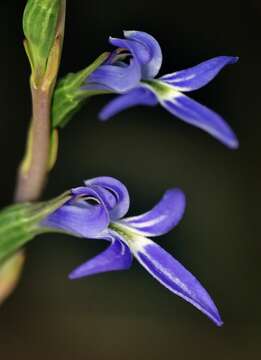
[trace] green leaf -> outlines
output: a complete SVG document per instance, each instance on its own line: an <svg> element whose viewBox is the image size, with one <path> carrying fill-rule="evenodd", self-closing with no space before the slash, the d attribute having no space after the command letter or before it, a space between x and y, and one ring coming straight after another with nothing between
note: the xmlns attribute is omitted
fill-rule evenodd
<svg viewBox="0 0 261 360"><path fill-rule="evenodd" d="M109 93L109 91L95 91L85 90L81 87L83 87L88 76L98 68L108 57L109 53L106 52L101 55L90 65L86 68L76 73L70 73L60 80L55 90L53 103L52 108L52 124L53 128L60 127L64 127L72 117L82 106L86 101L90 97L98 94L102 94Z"/></svg>
<svg viewBox="0 0 261 360"><path fill-rule="evenodd" d="M45 232L38 224L47 216L65 203L70 197L70 193L67 192L52 200L44 202L34 203L25 203L13 205L3 209L0 213L0 264L26 243L31 240L38 234Z"/></svg>

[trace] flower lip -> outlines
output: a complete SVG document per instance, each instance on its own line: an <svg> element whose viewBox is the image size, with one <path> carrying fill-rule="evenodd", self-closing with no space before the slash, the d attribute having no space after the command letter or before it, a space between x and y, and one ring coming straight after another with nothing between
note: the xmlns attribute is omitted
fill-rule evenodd
<svg viewBox="0 0 261 360"><path fill-rule="evenodd" d="M99 115L100 121L107 121L111 117L116 114L124 110L137 105L155 106L159 103L155 94L144 86L139 86L125 94L120 95L107 104L102 110Z"/></svg>
<svg viewBox="0 0 261 360"><path fill-rule="evenodd" d="M131 252L128 247L122 240L121 236L112 230L109 230L104 234L103 239L108 240L112 243L105 251L98 255L94 258L82 264L69 274L69 279L76 279L104 272L120 270L125 270L129 269L132 263L132 256Z"/></svg>
<svg viewBox="0 0 261 360"><path fill-rule="evenodd" d="M134 254L137 259L146 270L164 286L172 292L190 303L211 319L217 326L221 326L223 323L218 310L216 306L208 293L198 280L181 264L174 258L158 245L148 239L143 240L144 244L134 243ZM137 246L135 250L135 245Z"/></svg>

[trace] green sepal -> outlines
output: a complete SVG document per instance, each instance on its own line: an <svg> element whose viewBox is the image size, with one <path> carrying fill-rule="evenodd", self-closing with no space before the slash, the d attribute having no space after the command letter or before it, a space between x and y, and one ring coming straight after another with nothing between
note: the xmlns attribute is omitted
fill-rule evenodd
<svg viewBox="0 0 261 360"><path fill-rule="evenodd" d="M0 264L7 258L33 238L38 234L45 232L45 230L38 225L43 219L61 206L70 199L70 192L66 192L60 196L49 201L34 203L24 203L12 205L4 209L0 213Z"/></svg>
<svg viewBox="0 0 261 360"><path fill-rule="evenodd" d="M110 93L110 91L92 91L83 89L85 82L89 75L93 72L108 58L109 54L110 53L106 52L101 55L90 65L86 68L76 73L70 73L63 78L59 81L55 90L53 102L52 107L52 124L53 128L60 127L64 127L72 117L81 107L86 101L86 100L92 96L100 94Z"/></svg>
<svg viewBox="0 0 261 360"><path fill-rule="evenodd" d="M50 52L53 46L54 45L61 7L61 0L28 0L24 11L23 20L23 28L26 39L25 44L26 51L32 68L32 72L36 73L40 76L44 74Z"/></svg>

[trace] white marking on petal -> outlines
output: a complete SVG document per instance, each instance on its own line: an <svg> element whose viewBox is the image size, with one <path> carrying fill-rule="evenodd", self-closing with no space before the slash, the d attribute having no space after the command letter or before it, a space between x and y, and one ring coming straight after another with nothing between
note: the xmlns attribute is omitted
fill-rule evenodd
<svg viewBox="0 0 261 360"><path fill-rule="evenodd" d="M157 269L159 271L169 278L170 280L175 282L175 283L187 293L192 293L189 289L179 278L175 277L174 277L173 273L170 273L166 267L164 267L157 261L147 253L146 248L148 246L153 246L153 245L157 246L153 241L149 239L142 236L134 236L136 237L132 237L131 241L127 242L132 251L135 256L139 257L139 253L140 253L146 256ZM143 262L142 263L142 264L147 271L152 275L153 275L153 273L149 267ZM159 277L158 280L160 282L170 290L172 291L172 288L164 283Z"/></svg>
<svg viewBox="0 0 261 360"><path fill-rule="evenodd" d="M143 215L142 215L135 217L135 222L134 220L133 222L131 217L129 218L123 219L127 222L131 222L132 225L135 225L135 227L140 228L152 226L157 224L163 220L168 216L164 214L165 215L160 215L160 216L152 220L149 220L145 222L139 223L139 219L141 216L141 218L145 216Z"/></svg>
<svg viewBox="0 0 261 360"><path fill-rule="evenodd" d="M129 237L138 236L148 236L152 234L136 229L136 225L135 224L135 228L130 225L124 221L124 222L120 220L119 221L111 223L111 226L116 232L124 234Z"/></svg>
<svg viewBox="0 0 261 360"><path fill-rule="evenodd" d="M163 249L146 237L137 235L127 230L128 227L118 223L114 223L116 231L120 233L122 239L130 249L133 254L141 264L152 276L173 293L179 296L193 305L210 318L218 325L222 325L222 321L217 310L215 305L206 291L194 276L187 270L175 259ZM156 253L149 251L155 247ZM157 253L158 251L159 259L157 259Z"/></svg>
<svg viewBox="0 0 261 360"><path fill-rule="evenodd" d="M185 81L186 80L190 80L194 78L195 78L196 74L192 74L184 77L182 78L172 79L172 77L175 76L176 73L172 73L174 74L171 74L161 77L162 80L166 80L173 79L169 81L172 82L172 81L175 82L176 83Z"/></svg>
<svg viewBox="0 0 261 360"><path fill-rule="evenodd" d="M129 242L129 245L134 252L136 253L141 252L145 252L144 250L146 246L150 244L151 241L145 237L141 236L135 234L135 236L133 236Z"/></svg>
<svg viewBox="0 0 261 360"><path fill-rule="evenodd" d="M129 37L134 34L138 32L134 30L124 30L123 32L124 36L128 38Z"/></svg>
<svg viewBox="0 0 261 360"><path fill-rule="evenodd" d="M178 87L171 85L159 80L154 80L149 83L143 82L142 85L143 86L147 88L155 94L160 102L164 100L172 100L173 98L177 98L183 95L179 90ZM157 89L157 83L161 89ZM153 83L155 83L155 86L153 86Z"/></svg>

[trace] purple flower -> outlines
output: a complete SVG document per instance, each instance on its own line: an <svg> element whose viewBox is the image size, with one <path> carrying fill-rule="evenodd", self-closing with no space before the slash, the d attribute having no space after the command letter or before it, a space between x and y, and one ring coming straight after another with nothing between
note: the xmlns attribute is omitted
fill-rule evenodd
<svg viewBox="0 0 261 360"><path fill-rule="evenodd" d="M110 43L118 48L117 50L112 53L109 59L89 76L86 81L87 82L86 89L95 90L110 90L121 95L107 104L102 110L99 115L100 119L104 121L123 110L138 105L154 106L160 104L173 115L188 123L204 130L223 143L230 148L234 149L238 147L238 141L236 136L227 123L216 113L187 96L182 93L184 93L196 90L206 85L220 72L222 68L229 64L233 64L238 61L238 57L226 56L221 56L213 58L191 68L165 75L155 79L162 65L162 53L159 45L155 38L145 32L135 31L124 31L125 39L109 38Z"/></svg>
<svg viewBox="0 0 261 360"><path fill-rule="evenodd" d="M72 199L41 222L43 227L58 231L63 231L81 237L107 240L110 244L105 251L78 267L69 276L71 280L104 272L129 269L132 263L133 255L144 268L158 281L172 292L189 302L205 314L218 325L222 325L222 321L215 305L209 295L196 278L165 250L148 238L161 235L167 233L179 223L185 210L185 197L182 191L178 189L171 189L166 191L159 203L149 211L142 215L124 218L129 208L129 195L125 186L116 179L109 177L98 177L85 182L85 186L71 189Z"/></svg>

